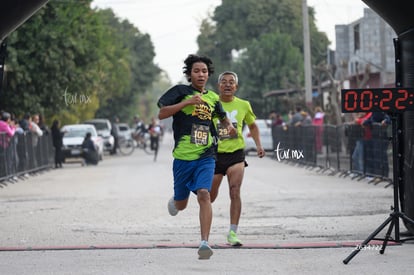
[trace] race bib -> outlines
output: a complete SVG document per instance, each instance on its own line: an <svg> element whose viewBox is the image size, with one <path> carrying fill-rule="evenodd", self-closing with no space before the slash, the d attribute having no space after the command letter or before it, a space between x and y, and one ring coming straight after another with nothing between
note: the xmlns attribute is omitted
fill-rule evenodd
<svg viewBox="0 0 414 275"><path fill-rule="evenodd" d="M191 137L191 143L193 143L199 145L208 145L208 141L209 131L210 131L209 126L196 124L193 124L192 126Z"/></svg>
<svg viewBox="0 0 414 275"><path fill-rule="evenodd" d="M237 138L237 134L236 136L230 136L229 132L228 131L227 127L225 127L220 123L218 123L217 127L219 139L222 140L224 139ZM232 123L234 128L237 129L237 122L234 122Z"/></svg>

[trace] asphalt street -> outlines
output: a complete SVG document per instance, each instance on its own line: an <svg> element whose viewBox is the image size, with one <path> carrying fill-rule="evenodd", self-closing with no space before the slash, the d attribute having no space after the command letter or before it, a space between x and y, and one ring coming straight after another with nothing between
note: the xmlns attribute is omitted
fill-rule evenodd
<svg viewBox="0 0 414 275"><path fill-rule="evenodd" d="M366 180L359 181L288 164L268 157L261 159L249 155L242 191L243 207L238 235L245 245L240 248L231 248L224 242L229 225L229 203L227 181L223 182L218 199L213 205L213 222L210 240L214 253L210 260L197 260L197 249L199 241L198 205L194 194L190 200L188 208L174 217L169 216L166 205L172 194L172 137L166 134L156 162L143 151L138 149L130 156L106 156L98 166L83 167L78 163L65 164L63 169L53 169L0 188L0 274L391 274L412 274L414 266L414 244L409 241L399 244L392 243L387 246L383 255L379 253L381 241L374 242L364 247L347 265L342 262L353 250L389 217L393 200L393 187L384 188L388 183L369 184ZM383 238L388 225L377 236Z"/></svg>

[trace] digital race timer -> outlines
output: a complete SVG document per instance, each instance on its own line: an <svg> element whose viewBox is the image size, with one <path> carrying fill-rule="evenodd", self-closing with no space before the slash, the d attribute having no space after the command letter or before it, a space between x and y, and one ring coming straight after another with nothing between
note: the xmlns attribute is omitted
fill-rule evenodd
<svg viewBox="0 0 414 275"><path fill-rule="evenodd" d="M345 89L341 91L341 105L343 113L358 112L402 112L408 110L414 110L414 88L379 88L375 89Z"/></svg>

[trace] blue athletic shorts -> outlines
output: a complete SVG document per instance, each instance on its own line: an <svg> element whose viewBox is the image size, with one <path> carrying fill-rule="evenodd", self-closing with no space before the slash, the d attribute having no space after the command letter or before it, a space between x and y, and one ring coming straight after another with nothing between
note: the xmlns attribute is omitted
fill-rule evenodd
<svg viewBox="0 0 414 275"><path fill-rule="evenodd" d="M184 200L188 198L190 194L190 190L196 194L197 190L202 189L206 189L210 191L214 174L215 164L215 159L211 157L190 161L174 159L173 164L174 188L174 200Z"/></svg>

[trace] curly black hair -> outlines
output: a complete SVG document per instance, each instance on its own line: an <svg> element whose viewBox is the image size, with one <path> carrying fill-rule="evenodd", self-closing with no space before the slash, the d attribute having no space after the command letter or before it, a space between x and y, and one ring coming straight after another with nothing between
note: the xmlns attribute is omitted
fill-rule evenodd
<svg viewBox="0 0 414 275"><path fill-rule="evenodd" d="M201 56L193 54L190 54L184 61L185 66L183 68L183 72L186 76L188 81L190 82L191 80L191 72L193 64L199 62L205 63L207 65L209 76L210 76L214 73L214 69L212 60L209 58L205 56Z"/></svg>

